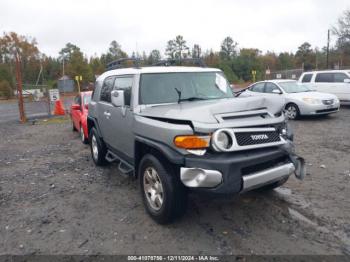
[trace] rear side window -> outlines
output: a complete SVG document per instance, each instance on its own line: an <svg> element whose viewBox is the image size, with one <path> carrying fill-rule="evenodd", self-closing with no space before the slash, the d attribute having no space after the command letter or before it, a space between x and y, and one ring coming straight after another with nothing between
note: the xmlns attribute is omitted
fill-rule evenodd
<svg viewBox="0 0 350 262"><path fill-rule="evenodd" d="M328 83L333 82L333 75L335 74L331 73L317 73L315 80L315 82L326 82Z"/></svg>
<svg viewBox="0 0 350 262"><path fill-rule="evenodd" d="M349 78L346 74L342 73L334 73L334 82L341 83L343 83L345 79L349 79Z"/></svg>
<svg viewBox="0 0 350 262"><path fill-rule="evenodd" d="M305 83L310 82L312 77L312 74L304 74L303 79L302 77L302 82Z"/></svg>
<svg viewBox="0 0 350 262"><path fill-rule="evenodd" d="M111 101L111 92L113 89L113 88L115 77L107 77L104 81L101 91L100 96L100 100L103 101L110 103Z"/></svg>
<svg viewBox="0 0 350 262"><path fill-rule="evenodd" d="M260 93L264 92L264 89L265 83L258 83L254 85L249 88L250 91L257 92L262 92Z"/></svg>

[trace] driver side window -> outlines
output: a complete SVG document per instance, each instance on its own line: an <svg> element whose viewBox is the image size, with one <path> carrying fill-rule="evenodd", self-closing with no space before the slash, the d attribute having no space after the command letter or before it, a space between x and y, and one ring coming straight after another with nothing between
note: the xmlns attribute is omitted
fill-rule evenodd
<svg viewBox="0 0 350 262"><path fill-rule="evenodd" d="M272 91L277 90L278 92L282 92L281 91L275 84L268 82L267 81L265 88L265 93L275 93Z"/></svg>
<svg viewBox="0 0 350 262"><path fill-rule="evenodd" d="M115 79L114 86L113 90L124 90L125 104L125 105L130 106L131 102L131 93L133 81L133 76L121 76L123 77L118 77Z"/></svg>
<svg viewBox="0 0 350 262"><path fill-rule="evenodd" d="M104 81L101 91L100 96L100 100L106 102L111 103L111 90L112 92L115 77L111 76L112 77L107 77Z"/></svg>

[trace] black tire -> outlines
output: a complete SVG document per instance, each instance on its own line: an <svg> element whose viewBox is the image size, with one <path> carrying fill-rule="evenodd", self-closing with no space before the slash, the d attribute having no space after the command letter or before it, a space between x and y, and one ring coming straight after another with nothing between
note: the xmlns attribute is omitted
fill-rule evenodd
<svg viewBox="0 0 350 262"><path fill-rule="evenodd" d="M94 162L97 166L102 166L107 164L107 162L105 158L107 153L107 149L106 146L103 141L99 136L95 128L93 126L90 131L89 138L91 155ZM97 153L97 154L94 153L94 149L93 149L96 145Z"/></svg>
<svg viewBox="0 0 350 262"><path fill-rule="evenodd" d="M74 122L72 120L72 130L73 132L77 131L76 127L74 126Z"/></svg>
<svg viewBox="0 0 350 262"><path fill-rule="evenodd" d="M281 186L287 182L289 178L290 177L285 177L287 178L284 178L278 181L271 184L266 185L260 188L256 189L256 191L261 191L259 192L266 191L270 191Z"/></svg>
<svg viewBox="0 0 350 262"><path fill-rule="evenodd" d="M146 154L142 159L140 163L138 173L140 184L140 189L144 205L147 212L153 220L160 224L167 224L173 222L177 218L181 217L185 213L187 206L187 190L181 182L178 177L173 174L171 166L164 161L161 162L158 158L150 154ZM153 180L161 184L162 193L157 195L162 197L162 204L158 206L158 209L152 207L151 194L152 193L146 192L145 183L147 188L147 179L145 176L149 178L147 174L152 168L155 170L159 179ZM158 187L149 187L154 188Z"/></svg>
<svg viewBox="0 0 350 262"><path fill-rule="evenodd" d="M80 129L79 134L80 132L80 138L83 144L88 144L89 142L88 138L85 137L85 134L84 134L82 125L80 125Z"/></svg>
<svg viewBox="0 0 350 262"><path fill-rule="evenodd" d="M288 103L290 104L287 104L285 108L287 117L292 120L295 120L299 118L300 116L300 111L297 105L293 103Z"/></svg>

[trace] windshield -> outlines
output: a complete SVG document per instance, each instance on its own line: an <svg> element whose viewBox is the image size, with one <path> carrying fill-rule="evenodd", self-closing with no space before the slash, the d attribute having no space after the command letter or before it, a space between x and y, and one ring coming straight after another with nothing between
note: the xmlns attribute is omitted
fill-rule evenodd
<svg viewBox="0 0 350 262"><path fill-rule="evenodd" d="M227 98L233 97L233 93L227 80L221 72L181 72L179 73L162 73L142 74L140 82L140 104L151 104L174 103L181 101L188 101L203 100Z"/></svg>
<svg viewBox="0 0 350 262"><path fill-rule="evenodd" d="M301 85L299 84L295 81L291 81L287 82L282 82L278 83L281 88L286 92L289 93L293 93L308 92L312 91L311 89L304 85Z"/></svg>
<svg viewBox="0 0 350 262"><path fill-rule="evenodd" d="M90 103L91 99L91 94L87 94L83 96L83 104L85 105Z"/></svg>

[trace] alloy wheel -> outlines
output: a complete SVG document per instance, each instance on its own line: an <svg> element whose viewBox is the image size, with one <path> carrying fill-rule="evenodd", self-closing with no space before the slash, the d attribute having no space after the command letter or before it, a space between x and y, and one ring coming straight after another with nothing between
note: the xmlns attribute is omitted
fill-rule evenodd
<svg viewBox="0 0 350 262"><path fill-rule="evenodd" d="M93 156L95 160L98 160L98 147L95 135L93 135L91 140L91 144Z"/></svg>
<svg viewBox="0 0 350 262"><path fill-rule="evenodd" d="M85 140L85 137L82 125L80 128L80 134L81 140L84 144Z"/></svg>
<svg viewBox="0 0 350 262"><path fill-rule="evenodd" d="M287 115L289 119L295 119L297 117L298 113L297 108L295 106L291 105L290 104L287 108Z"/></svg>
<svg viewBox="0 0 350 262"><path fill-rule="evenodd" d="M145 169L143 177L143 182L144 192L146 196L147 201L151 207L153 209L156 211L160 210L163 204L164 199L163 186L157 171L153 167L149 167Z"/></svg>

